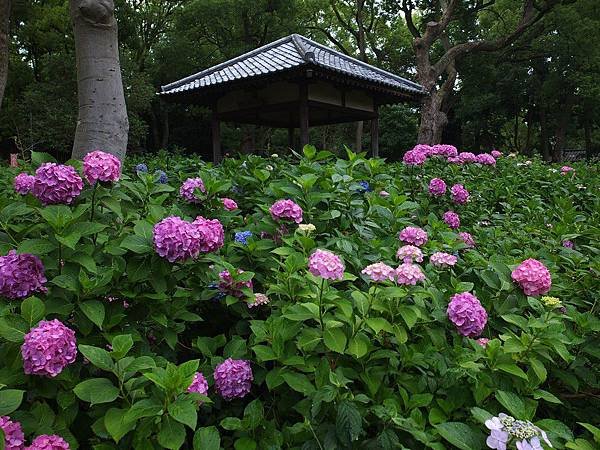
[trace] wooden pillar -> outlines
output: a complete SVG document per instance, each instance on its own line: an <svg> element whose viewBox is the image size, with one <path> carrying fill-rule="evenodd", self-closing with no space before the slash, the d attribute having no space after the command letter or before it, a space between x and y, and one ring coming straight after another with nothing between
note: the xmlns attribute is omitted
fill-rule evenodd
<svg viewBox="0 0 600 450"><path fill-rule="evenodd" d="M292 149L294 148L294 129L293 127L289 127L288 130L288 147Z"/></svg>
<svg viewBox="0 0 600 450"><path fill-rule="evenodd" d="M220 122L217 115L216 107L213 107L211 121L212 146L213 148L213 161L215 164L221 162L222 158L221 149Z"/></svg>
<svg viewBox="0 0 600 450"><path fill-rule="evenodd" d="M379 157L379 114L378 105L375 105L374 112L375 114L371 121L371 141L372 157L375 158Z"/></svg>
<svg viewBox="0 0 600 450"><path fill-rule="evenodd" d="M302 148L309 143L309 121L308 98L308 84L301 84L300 87L299 115L300 122L299 126L300 130L300 147Z"/></svg>

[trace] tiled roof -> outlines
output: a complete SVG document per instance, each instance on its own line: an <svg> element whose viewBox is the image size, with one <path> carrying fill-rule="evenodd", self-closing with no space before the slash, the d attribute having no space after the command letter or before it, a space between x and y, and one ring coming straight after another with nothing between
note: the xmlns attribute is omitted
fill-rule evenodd
<svg viewBox="0 0 600 450"><path fill-rule="evenodd" d="M286 70L291 68L311 65L339 72L352 78L362 79L369 82L380 84L386 87L414 94L424 94L423 88L418 84L358 60L297 34L293 34L220 64L180 80L161 87L161 95L181 93L200 89L204 87L222 84L244 78L249 78Z"/></svg>

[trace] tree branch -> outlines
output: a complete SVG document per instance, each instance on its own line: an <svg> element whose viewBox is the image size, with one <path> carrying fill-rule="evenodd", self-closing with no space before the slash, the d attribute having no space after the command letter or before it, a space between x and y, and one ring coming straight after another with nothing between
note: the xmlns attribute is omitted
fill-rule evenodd
<svg viewBox="0 0 600 450"><path fill-rule="evenodd" d="M322 33L335 45L346 55L351 55L341 42L332 35L332 33L325 29L320 27L314 26L308 26L305 28L318 31Z"/></svg>
<svg viewBox="0 0 600 450"><path fill-rule="evenodd" d="M411 0L402 0L401 9L403 11L406 24L413 37L417 38L421 38L421 34L416 27L412 18L412 14L414 7Z"/></svg>

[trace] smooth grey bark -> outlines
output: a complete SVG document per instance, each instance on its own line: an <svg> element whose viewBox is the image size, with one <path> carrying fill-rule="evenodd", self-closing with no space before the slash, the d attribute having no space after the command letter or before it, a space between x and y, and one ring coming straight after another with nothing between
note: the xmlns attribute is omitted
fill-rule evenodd
<svg viewBox="0 0 600 450"><path fill-rule="evenodd" d="M78 118L72 154L73 158L80 159L89 152L99 149L113 154L121 159L125 157L129 126L124 95L119 58L117 26L114 14L114 0L70 0L70 12L74 28L77 68L79 109Z"/></svg>
<svg viewBox="0 0 600 450"><path fill-rule="evenodd" d="M8 76L9 44L9 28L10 22L11 0L0 0L0 107L1 107Z"/></svg>

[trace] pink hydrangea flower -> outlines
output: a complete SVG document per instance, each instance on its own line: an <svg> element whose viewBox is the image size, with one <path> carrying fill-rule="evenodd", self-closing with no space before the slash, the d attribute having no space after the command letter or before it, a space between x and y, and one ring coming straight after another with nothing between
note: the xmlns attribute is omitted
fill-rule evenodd
<svg viewBox="0 0 600 450"><path fill-rule="evenodd" d="M467 203L468 199L469 199L470 195L467 189L461 184L456 184L452 186L451 191L452 201L458 204L463 204Z"/></svg>
<svg viewBox="0 0 600 450"><path fill-rule="evenodd" d="M383 190L379 192L379 195L382 197L389 197L390 195L387 191Z"/></svg>
<svg viewBox="0 0 600 450"><path fill-rule="evenodd" d="M457 263L458 259L456 256L443 252L436 252L430 256L430 260L431 264L437 267L444 267L453 266Z"/></svg>
<svg viewBox="0 0 600 450"><path fill-rule="evenodd" d="M249 361L243 360L234 360L229 358L216 367L214 373L215 387L218 393L226 400L231 400L235 398L242 398L250 392L253 379L252 369Z"/></svg>
<svg viewBox="0 0 600 450"><path fill-rule="evenodd" d="M32 191L35 180L35 177L26 173L19 173L15 178L13 182L14 189L18 194L23 195L27 195Z"/></svg>
<svg viewBox="0 0 600 450"><path fill-rule="evenodd" d="M425 144L418 144L413 147L412 151L420 152L428 156L433 153L433 147L429 145Z"/></svg>
<svg viewBox="0 0 600 450"><path fill-rule="evenodd" d="M7 416L2 416L0 419L0 427L4 434L4 450L22 450L24 446L25 437L19 422L13 421Z"/></svg>
<svg viewBox="0 0 600 450"><path fill-rule="evenodd" d="M502 152L501 152L497 150L492 150L491 153L492 156L497 159L503 156Z"/></svg>
<svg viewBox="0 0 600 450"><path fill-rule="evenodd" d="M70 450L69 444L61 437L57 435L40 435L33 440L30 446L26 447L25 450Z"/></svg>
<svg viewBox="0 0 600 450"><path fill-rule="evenodd" d="M444 144L438 144L433 146L433 149L432 154L434 155L438 155L448 157L455 157L458 155L458 151L456 147L452 145Z"/></svg>
<svg viewBox="0 0 600 450"><path fill-rule="evenodd" d="M404 263L396 268L396 280L398 284L405 285L415 285L419 282L425 280L425 275L419 266L415 264L409 263Z"/></svg>
<svg viewBox="0 0 600 450"><path fill-rule="evenodd" d="M458 154L458 158L460 159L461 163L465 164L469 163L473 163L477 162L477 158L475 154L471 152L462 152Z"/></svg>
<svg viewBox="0 0 600 450"><path fill-rule="evenodd" d="M404 262L404 263L419 262L419 263L423 261L423 255L422 251L418 247L411 245L404 245L397 250L396 257Z"/></svg>
<svg viewBox="0 0 600 450"><path fill-rule="evenodd" d="M198 178L189 178L184 181L180 188L179 192L181 197L185 200L190 203L199 203L203 200L195 194L196 189L200 190L200 192L205 193L206 191L205 186L201 178L197 177Z"/></svg>
<svg viewBox="0 0 600 450"><path fill-rule="evenodd" d="M482 154L477 155L477 163L484 165L495 165L496 161L494 157L490 154L486 153L482 153Z"/></svg>
<svg viewBox="0 0 600 450"><path fill-rule="evenodd" d="M487 313L476 296L466 292L453 295L447 309L448 318L457 328L459 333L464 336L471 337L475 337L481 334L487 322Z"/></svg>
<svg viewBox="0 0 600 450"><path fill-rule="evenodd" d="M403 163L406 165L415 166L419 166L423 164L427 159L427 154L424 152L415 148L406 152L403 157Z"/></svg>
<svg viewBox="0 0 600 450"><path fill-rule="evenodd" d="M444 213L443 217L443 221L452 229L456 229L460 227L460 218L458 214L452 211L448 211Z"/></svg>
<svg viewBox="0 0 600 450"><path fill-rule="evenodd" d="M455 157L449 157L447 158L447 162L453 164L462 164L462 160L457 156L453 156Z"/></svg>
<svg viewBox="0 0 600 450"><path fill-rule="evenodd" d="M474 248L476 244L471 234L467 232L460 232L458 233L459 237L468 248Z"/></svg>
<svg viewBox="0 0 600 450"><path fill-rule="evenodd" d="M430 194L434 196L441 196L445 194L447 189L447 186L444 180L439 178L433 178L430 182L428 188Z"/></svg>
<svg viewBox="0 0 600 450"><path fill-rule="evenodd" d="M564 165L566 166L562 166L560 170L561 170L561 175L565 175L570 172L574 172L575 170L574 168Z"/></svg>
<svg viewBox="0 0 600 450"><path fill-rule="evenodd" d="M21 299L27 297L35 292L47 293L47 288L44 286L47 280L44 271L44 267L41 261L37 256L30 254L17 254L15 250L10 250L7 255L0 257L0 295L10 299Z"/></svg>
<svg viewBox="0 0 600 450"><path fill-rule="evenodd" d="M24 365L24 374L54 377L61 373L66 366L74 362L77 354L75 332L56 319L49 321L41 321L36 327L31 329L25 336L21 349Z"/></svg>
<svg viewBox="0 0 600 450"><path fill-rule="evenodd" d="M399 234L399 239L403 242L408 244L412 244L420 247L425 244L428 240L428 236L426 232L422 229L418 227L405 227Z"/></svg>
<svg viewBox="0 0 600 450"><path fill-rule="evenodd" d="M476 341L480 346L485 348L489 342L489 339L483 337L476 340Z"/></svg>
<svg viewBox="0 0 600 450"><path fill-rule="evenodd" d="M309 258L308 265L309 271L315 276L331 280L342 280L343 278L345 268L343 262L338 256L331 252L326 250L316 249Z"/></svg>
<svg viewBox="0 0 600 450"><path fill-rule="evenodd" d="M289 220L293 221L297 223L301 223L303 219L303 211L301 207L297 204L291 200L287 199L277 201L271 206L269 210L273 219L276 221L285 220Z"/></svg>
<svg viewBox="0 0 600 450"><path fill-rule="evenodd" d="M233 199L227 198L221 198L221 200L226 210L231 211L238 209L238 205L237 204Z"/></svg>
<svg viewBox="0 0 600 450"><path fill-rule="evenodd" d="M531 296L543 295L550 291L551 287L551 275L548 269L539 261L531 258L522 262L518 267L514 269L511 275L513 280L518 284L519 284L525 294Z"/></svg>
<svg viewBox="0 0 600 450"><path fill-rule="evenodd" d="M229 295L237 297L241 297L245 294L242 291L243 288L253 289L253 284L252 280L242 281L234 281L233 278L228 270L225 270L219 273L219 277L220 281L218 286L221 291ZM240 274L245 272L238 268L237 273Z"/></svg>
<svg viewBox="0 0 600 450"><path fill-rule="evenodd" d="M270 300L269 299L267 295L260 293L255 293L254 300L248 303L248 308L253 308L259 306L268 304Z"/></svg>
<svg viewBox="0 0 600 450"><path fill-rule="evenodd" d="M369 277L372 281L376 282L380 282L388 280L393 281L395 277L395 270L391 267L382 262L378 262L367 266L361 272Z"/></svg>
<svg viewBox="0 0 600 450"><path fill-rule="evenodd" d="M196 372L193 380L189 387L187 388L187 392L196 393L206 396L208 393L208 385L207 381L204 376L201 372Z"/></svg>
<svg viewBox="0 0 600 450"><path fill-rule="evenodd" d="M153 231L153 240L155 249L158 255L166 259L170 262L184 261L190 258L196 258L200 251L200 232L199 227L176 216L170 216L155 225Z"/></svg>
<svg viewBox="0 0 600 450"><path fill-rule="evenodd" d="M224 229L221 223L218 219L206 219L199 215L194 221L193 224L196 228L199 234L199 250L204 253L214 252L224 245Z"/></svg>
<svg viewBox="0 0 600 450"><path fill-rule="evenodd" d="M121 162L115 155L98 150L87 153L83 159L83 171L85 179L87 180L89 184L94 185L97 181L106 182L115 182L119 180L121 173Z"/></svg>
<svg viewBox="0 0 600 450"><path fill-rule="evenodd" d="M36 171L32 193L37 198L45 205L54 204L70 204L75 198L79 196L83 188L83 181L74 168L66 165L60 165L53 163L43 163Z"/></svg>

